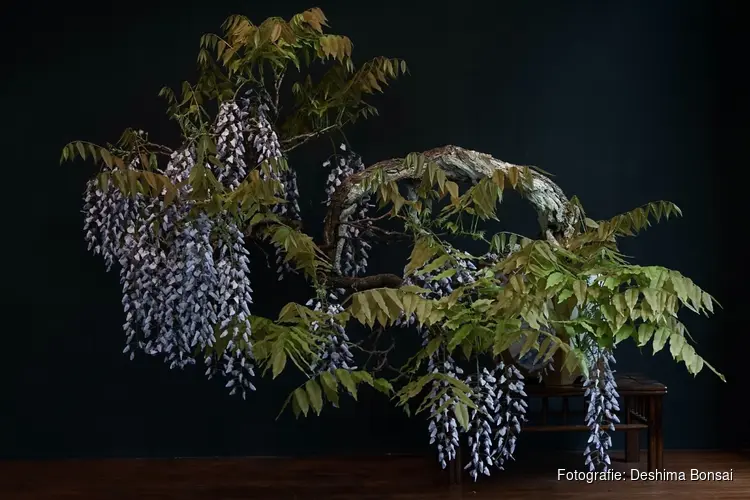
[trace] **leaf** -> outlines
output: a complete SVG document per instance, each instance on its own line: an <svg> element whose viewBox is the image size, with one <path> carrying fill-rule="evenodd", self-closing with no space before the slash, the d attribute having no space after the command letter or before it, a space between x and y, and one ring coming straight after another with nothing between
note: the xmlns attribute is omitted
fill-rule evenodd
<svg viewBox="0 0 750 500"><path fill-rule="evenodd" d="M535 362L539 362L542 357L547 353L550 347L552 341L552 337L550 335L546 335L544 339L541 343L536 357L535 358Z"/></svg>
<svg viewBox="0 0 750 500"><path fill-rule="evenodd" d="M614 307L608 304L601 304L600 307L600 311L608 323L615 323L616 316L616 312Z"/></svg>
<svg viewBox="0 0 750 500"><path fill-rule="evenodd" d="M463 342L473 329L474 325L470 323L462 325L460 329L453 335L448 344L447 349L448 353L451 353L457 346Z"/></svg>
<svg viewBox="0 0 750 500"><path fill-rule="evenodd" d="M581 365L578 353L573 348L567 352L567 355L563 364L562 370L566 371L571 374L575 373L575 372L579 367Z"/></svg>
<svg viewBox="0 0 750 500"><path fill-rule="evenodd" d="M373 385L373 379L369 372L358 370L360 371L354 371L350 372L355 383L358 384L363 382L371 386Z"/></svg>
<svg viewBox="0 0 750 500"><path fill-rule="evenodd" d="M416 275L423 275L434 271L440 268L444 265L450 260L450 255L444 254L437 258L432 261L417 271Z"/></svg>
<svg viewBox="0 0 750 500"><path fill-rule="evenodd" d="M100 155L105 163L109 168L112 168L113 164L112 156L111 155L109 151L101 147L100 151Z"/></svg>
<svg viewBox="0 0 750 500"><path fill-rule="evenodd" d="M468 430L469 426L469 420L468 409L466 405L460 402L456 402L453 408L454 413L457 421L461 426L464 430Z"/></svg>
<svg viewBox="0 0 750 500"><path fill-rule="evenodd" d="M373 315L366 297L363 293L358 293L354 295L353 306L357 307L356 311L352 314L363 323L371 322Z"/></svg>
<svg viewBox="0 0 750 500"><path fill-rule="evenodd" d="M631 288L626 290L624 294L626 302L632 316L639 295L639 290L635 288Z"/></svg>
<svg viewBox="0 0 750 500"><path fill-rule="evenodd" d="M579 280L573 283L573 290L576 297L578 306L582 306L584 303L586 298L587 284L584 280Z"/></svg>
<svg viewBox="0 0 750 500"><path fill-rule="evenodd" d="M548 289L563 281L565 277L562 273L558 272L554 272L548 276L546 283L546 289Z"/></svg>
<svg viewBox="0 0 750 500"><path fill-rule="evenodd" d="M698 373L695 371L696 365L696 361L701 358L696 354L695 350L691 344L685 343L681 350L681 356L683 361L688 369L690 373L695 375Z"/></svg>
<svg viewBox="0 0 750 500"><path fill-rule="evenodd" d="M645 346L650 340L654 333L655 328L653 324L643 323L639 326L638 333L638 343L639 347Z"/></svg>
<svg viewBox="0 0 750 500"><path fill-rule="evenodd" d="M624 325L617 331L614 338L615 344L617 344L631 337L635 333L635 328L631 325Z"/></svg>
<svg viewBox="0 0 750 500"><path fill-rule="evenodd" d="M558 294L557 303L559 304L565 301L572 296L574 292L570 289L563 289L559 295Z"/></svg>
<svg viewBox="0 0 750 500"><path fill-rule="evenodd" d="M377 289L374 289L369 292L370 296L379 307L385 314L389 316L390 312L383 298L380 294Z"/></svg>
<svg viewBox="0 0 750 500"><path fill-rule="evenodd" d="M395 289L389 288L382 290L385 294L394 304L399 310L403 310L404 308L403 304L397 293Z"/></svg>
<svg viewBox="0 0 750 500"><path fill-rule="evenodd" d="M519 356L522 356L529 352L534 346L536 344L539 334L539 330L529 330L526 338L519 353Z"/></svg>
<svg viewBox="0 0 750 500"><path fill-rule="evenodd" d="M459 197L459 190L458 186L455 182L451 181L446 181L445 183L445 187L447 191L450 195L454 199Z"/></svg>
<svg viewBox="0 0 750 500"><path fill-rule="evenodd" d="M85 160L87 158L86 149L83 143L79 142L76 142L75 144L81 158Z"/></svg>
<svg viewBox="0 0 750 500"><path fill-rule="evenodd" d="M306 391L301 387L294 390L294 399L299 407L302 413L306 416L308 415L310 405Z"/></svg>
<svg viewBox="0 0 750 500"><path fill-rule="evenodd" d="M393 392L393 387L391 383L387 380L382 378L378 378L373 380L372 386L377 390L382 393L388 395Z"/></svg>
<svg viewBox="0 0 750 500"><path fill-rule="evenodd" d="M680 355L684 346L686 342L683 336L676 333L672 333L669 338L670 346L670 352L673 357L676 358Z"/></svg>
<svg viewBox="0 0 750 500"><path fill-rule="evenodd" d="M404 271L407 276L420 268L436 253L437 248L431 245L429 238L420 238L415 244L411 253L409 262Z"/></svg>
<svg viewBox="0 0 750 500"><path fill-rule="evenodd" d="M694 358L693 369L693 374L696 375L701 372L704 366L704 359L697 355L696 354Z"/></svg>
<svg viewBox="0 0 750 500"><path fill-rule="evenodd" d="M357 399L357 388L355 383L349 371L340 368L336 369L335 373L341 384L345 387L355 400Z"/></svg>
<svg viewBox="0 0 750 500"><path fill-rule="evenodd" d="M493 355L497 356L508 349L515 342L520 339L521 335L521 331L515 331L507 333L501 330L497 330L495 336L493 348Z"/></svg>
<svg viewBox="0 0 750 500"><path fill-rule="evenodd" d="M661 312L659 305L659 291L651 288L646 288L641 291L646 301L653 312L658 316Z"/></svg>
<svg viewBox="0 0 750 500"><path fill-rule="evenodd" d="M338 383L335 378L333 374L329 371L323 371L320 375L321 384L326 397L334 406L338 406L339 402L338 387Z"/></svg>
<svg viewBox="0 0 750 500"><path fill-rule="evenodd" d="M275 379L283 370L286 364L287 360L287 355L283 349L279 349L273 354L272 363L272 375Z"/></svg>
<svg viewBox="0 0 750 500"><path fill-rule="evenodd" d="M482 312L486 312L489 308L492 305L493 301L489 299L479 299L472 302L470 308Z"/></svg>
<svg viewBox="0 0 750 500"><path fill-rule="evenodd" d="M655 331L652 346L653 344L653 354L655 354L663 349L670 335L670 330L665 327L660 327Z"/></svg>
<svg viewBox="0 0 750 500"><path fill-rule="evenodd" d="M617 294L612 297L612 303L616 310L619 315L625 315L627 311L625 310L628 306L624 294Z"/></svg>
<svg viewBox="0 0 750 500"><path fill-rule="evenodd" d="M713 297L706 292L702 292L702 301L704 308L710 312L708 313L714 313L713 302L714 302Z"/></svg>
<svg viewBox="0 0 750 500"><path fill-rule="evenodd" d="M321 389L317 382L313 379L309 379L305 385L305 387L310 404L316 414L320 414L322 410L323 406L323 401Z"/></svg>

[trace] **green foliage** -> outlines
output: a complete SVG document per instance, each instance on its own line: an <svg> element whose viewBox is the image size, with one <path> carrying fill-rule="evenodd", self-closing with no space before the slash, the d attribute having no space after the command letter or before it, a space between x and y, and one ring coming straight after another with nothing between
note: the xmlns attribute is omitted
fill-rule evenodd
<svg viewBox="0 0 750 500"><path fill-rule="evenodd" d="M342 325L357 323L373 330L393 328L395 322L411 316L431 331L431 340L404 364L390 381L373 368L316 372L311 368L320 356L319 346L332 334L329 315L295 303L286 304L275 321L252 315L253 356L263 372L274 378L294 366L306 379L286 400L296 415L320 414L326 402L338 407L342 393L356 399L363 384L384 393L410 413L410 402L421 397L416 414L430 410L433 415L450 408L461 426L468 427L471 390L462 380L439 373L424 373L423 365L430 356L443 351L472 364L506 355L510 346L521 342L521 355L533 349L548 359L560 353L564 370L589 374L582 338L607 349L629 340L644 348L650 344L654 354L666 349L695 376L705 367L724 377L696 353L693 342L678 315L684 309L707 316L714 312L716 300L679 272L656 266L632 266L617 250L617 238L633 235L664 218L682 214L677 206L662 200L600 222L587 217L576 199L570 204L583 215L573 235L552 243L503 232L487 237L477 222L495 218L505 189L513 189L524 195L533 190L534 168L510 166L481 179L463 191L437 163L421 154L411 153L399 164L367 169L359 177L360 186L402 227L413 243L403 278L436 282L456 275L459 260L471 262L476 269L473 282L463 282L442 298L428 298L426 289L415 285L354 291L346 300L343 311L332 318ZM284 250L285 261L297 268L322 297L332 267L330 256L294 224L273 212L272 207L281 203L282 186L271 174L289 169L285 159L267 160L251 169L250 174L231 190L223 186L212 173L223 166L217 155L215 128L208 104L237 99L247 88L262 91L272 104L271 117L285 153L311 140L378 113L365 99L408 71L404 60L378 57L357 66L352 58L352 42L347 36L326 33L327 19L316 7L285 20L274 16L257 25L244 16L230 16L223 25L221 34L206 34L200 39L198 80L183 83L178 93L166 87L159 93L167 101L167 115L179 125L183 142L179 151L193 147L197 158L189 178L175 185L165 173L172 150L151 141L145 132L127 129L116 144L99 145L75 140L63 148L60 161L91 160L101 168L95 179L100 190L116 189L126 195L163 199L164 206L189 201L195 212L234 217L249 236L273 243ZM456 250L448 240L454 236L468 236L503 257L496 261ZM410 197L404 197L391 174L396 167L414 181ZM222 354L230 339L220 339L211 348ZM425 390L438 381L441 389L425 397ZM243 349L242 339L233 339Z"/></svg>

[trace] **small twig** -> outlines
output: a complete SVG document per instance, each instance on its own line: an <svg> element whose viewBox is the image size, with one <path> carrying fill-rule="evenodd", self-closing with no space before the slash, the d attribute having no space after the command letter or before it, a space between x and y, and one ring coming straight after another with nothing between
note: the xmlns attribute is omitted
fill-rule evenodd
<svg viewBox="0 0 750 500"><path fill-rule="evenodd" d="M153 148L160 150L161 153L169 155L174 152L173 151L173 150L167 146L153 143L149 142L148 142L144 144L146 145L145 146Z"/></svg>
<svg viewBox="0 0 750 500"><path fill-rule="evenodd" d="M279 74L275 84L275 98L274 107L276 112L278 116L279 110L280 90L285 74L286 70L284 69Z"/></svg>
<svg viewBox="0 0 750 500"><path fill-rule="evenodd" d="M373 232L382 237L388 238L401 239L411 239L413 236L410 234L402 232L385 230L376 226L366 226L366 229Z"/></svg>
<svg viewBox="0 0 750 500"><path fill-rule="evenodd" d="M369 350L364 348L358 344L353 344L354 347L365 353L370 354L364 364L364 367L368 365L374 356L379 355L381 358L378 364L373 369L373 371L380 371L387 363L387 356L391 351L395 349L396 343L394 338L391 343L391 345L386 349L379 350L377 349ZM385 332L381 327L372 342L376 346L380 337Z"/></svg>
<svg viewBox="0 0 750 500"><path fill-rule="evenodd" d="M286 153L304 144L310 140L326 133L331 130L336 129L342 125L336 124L325 127L321 130L305 134L298 135L281 141L282 147ZM301 141L296 143L295 141ZM287 144L292 144L288 146Z"/></svg>
<svg viewBox="0 0 750 500"><path fill-rule="evenodd" d="M354 225L360 223L373 222L378 221L390 216L390 213L386 213L378 217L357 219L353 221L338 221L336 225Z"/></svg>

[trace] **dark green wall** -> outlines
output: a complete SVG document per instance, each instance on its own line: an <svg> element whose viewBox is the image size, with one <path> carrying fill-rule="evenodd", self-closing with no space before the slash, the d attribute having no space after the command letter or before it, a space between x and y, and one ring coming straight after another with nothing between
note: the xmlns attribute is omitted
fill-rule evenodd
<svg viewBox="0 0 750 500"><path fill-rule="evenodd" d="M738 125L746 86L735 70L740 51L725 21L738 20L729 2L691 1L540 1L426 3L423 10L405 2L322 2L334 29L352 37L358 61L376 55L403 57L413 72L377 100L382 116L354 128L348 137L368 163L450 143L486 152L510 162L535 164L553 173L568 195L579 195L593 217L603 218L651 200L669 199L684 209L684 219L662 224L623 246L638 262L676 268L716 295L726 308L712 320L685 317L701 354L731 378L727 387L706 371L693 379L664 352L654 357L629 346L618 353L620 371L643 371L669 385L665 410L667 448L716 448L747 443L747 432L721 423L735 412L729 391L747 393L740 370L748 344L740 319L744 265L740 268L737 241L746 234L731 214L739 210L739 174L731 173L748 158L739 153L748 135ZM157 92L164 83L174 86L193 72L199 35L216 30L227 14L243 13L258 21L275 14L287 17L312 5L303 3L220 1L176 4L179 8L157 10L154 3L123 2L86 9L77 1L45 9L38 4L5 8L2 33L6 68L1 79L4 198L10 202L4 216L6 261L4 265L0 424L0 457L31 457L250 455L412 451L426 448L425 423L407 419L373 394L317 418L298 421L286 414L274 420L284 399L297 380L263 383L248 402L228 397L219 381L206 381L199 370L171 371L157 359L128 360L123 354L118 276L104 272L102 261L86 252L81 232L80 195L92 168L84 164L58 166L60 147L72 139L115 140L125 126L148 129L158 139L174 138ZM303 171L303 207L311 221L322 217L322 159L329 154L325 146L308 149L292 158ZM259 268L256 286L259 313L271 315L287 300L305 300L301 281L279 285ZM530 208L515 204L521 222L531 220ZM374 266L384 268L398 250L375 259Z"/></svg>

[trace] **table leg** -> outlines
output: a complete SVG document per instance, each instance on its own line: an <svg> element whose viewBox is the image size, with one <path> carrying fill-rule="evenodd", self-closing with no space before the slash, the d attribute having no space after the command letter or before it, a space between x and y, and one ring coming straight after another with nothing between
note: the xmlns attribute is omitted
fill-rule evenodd
<svg viewBox="0 0 750 500"><path fill-rule="evenodd" d="M655 471L663 468L663 442L662 419L662 400L661 396L651 396L648 401L649 411L649 418L648 429L649 437L648 460L648 471Z"/></svg>
<svg viewBox="0 0 750 500"><path fill-rule="evenodd" d="M626 430L625 457L625 461L629 463L636 463L640 461L640 435L638 430ZM626 423L629 424L635 423L631 412L637 408L636 401L636 397L632 396L627 396L625 400Z"/></svg>

